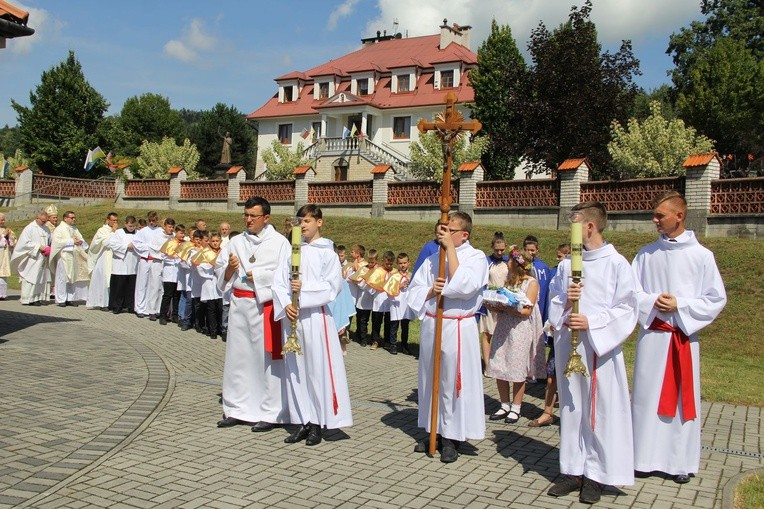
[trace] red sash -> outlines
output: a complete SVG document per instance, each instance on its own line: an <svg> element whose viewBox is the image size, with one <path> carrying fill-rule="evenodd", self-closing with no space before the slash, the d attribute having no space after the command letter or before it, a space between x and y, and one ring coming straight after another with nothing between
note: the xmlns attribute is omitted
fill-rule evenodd
<svg viewBox="0 0 764 509"><path fill-rule="evenodd" d="M335 387L335 382L334 380L332 363L329 345L329 339L327 322L326 317L325 308L323 305L321 309L323 321L325 346L327 357L329 369L329 373L332 392L333 406L333 412L336 416L338 412L338 400Z"/></svg>
<svg viewBox="0 0 764 509"><path fill-rule="evenodd" d="M273 360L279 360L283 358L282 353L282 329L280 323L274 320L273 301L268 301L263 304L264 336L264 341L265 351L271 354ZM233 288L233 296L240 298L255 298L255 292L237 288Z"/></svg>
<svg viewBox="0 0 764 509"><path fill-rule="evenodd" d="M442 319L457 320L457 365L456 388L456 397L459 398L462 386L461 371L461 328L460 323L463 319L475 317L474 313L469 315L459 316L449 316L443 315ZM437 315L428 312L426 315L435 319Z"/></svg>
<svg viewBox="0 0 764 509"><path fill-rule="evenodd" d="M667 359L657 413L662 416L669 417L675 417L678 404L678 393L681 386L683 420L691 420L697 417L696 413L694 393L693 368L689 338L680 328L674 327L656 317L648 329L652 330L671 333Z"/></svg>

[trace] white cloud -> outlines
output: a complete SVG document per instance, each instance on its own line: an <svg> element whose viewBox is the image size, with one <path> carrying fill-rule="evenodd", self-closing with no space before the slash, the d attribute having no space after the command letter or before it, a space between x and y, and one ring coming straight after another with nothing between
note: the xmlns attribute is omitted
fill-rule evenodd
<svg viewBox="0 0 764 509"><path fill-rule="evenodd" d="M550 30L567 20L572 4L581 6L584 0L419 0L415 2L402 2L398 0L378 0L379 17L367 24L365 36L371 35L390 26L395 18L399 20L399 30L410 37L437 33L439 27L446 17L449 24L471 25L473 29L471 38L473 52L489 34L492 19L510 26L519 48L524 50L532 30L542 21ZM606 47L618 44L622 39L647 40L657 37L665 40L668 46L668 36L699 16L699 6L697 0L674 0L670 2L663 0L612 0L594 2L591 18L596 24L601 44Z"/></svg>
<svg viewBox="0 0 764 509"><path fill-rule="evenodd" d="M205 30L202 19L194 18L189 23L183 30L182 38L169 40L164 47L164 53L169 57L185 62L192 62L197 61L200 54L211 51L218 45L218 40L213 36L208 34Z"/></svg>
<svg viewBox="0 0 764 509"><path fill-rule="evenodd" d="M29 12L29 17L28 26L34 29L35 33L31 36L19 37L7 40L7 48L12 54L19 55L26 55L30 53L35 45L46 38L56 34L60 31L63 26L63 22L52 18L47 10L28 6L18 2L14 2L14 5L23 10Z"/></svg>
<svg viewBox="0 0 764 509"><path fill-rule="evenodd" d="M330 14L327 23L327 30L332 31L336 29L338 23L341 18L349 16L353 11L355 6L359 0L346 0L334 9Z"/></svg>

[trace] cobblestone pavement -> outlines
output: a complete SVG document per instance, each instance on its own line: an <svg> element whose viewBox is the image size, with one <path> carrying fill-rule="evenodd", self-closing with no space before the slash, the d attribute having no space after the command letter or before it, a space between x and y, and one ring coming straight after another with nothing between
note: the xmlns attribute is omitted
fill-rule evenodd
<svg viewBox="0 0 764 509"><path fill-rule="evenodd" d="M416 359L350 345L346 359L355 426L327 434L325 442L315 447L283 444L286 428L255 435L245 426L217 430L224 343L126 314L118 315L79 307L21 306L14 295L0 307L0 507L67 508L92 507L287 507L436 507L440 508L523 507L545 508L582 507L573 496L556 499L544 494L558 473L558 427L528 428L526 422L542 412L543 385L530 386L518 425L488 423L486 439L472 444L456 463L445 464L412 451L415 440L425 436L416 426ZM705 402L701 474L682 487L660 476L637 480L635 486L607 490L597 507L670 508L721 507L723 485L740 472L763 467L761 409ZM495 383L485 380L486 408L491 413L497 406Z"/></svg>

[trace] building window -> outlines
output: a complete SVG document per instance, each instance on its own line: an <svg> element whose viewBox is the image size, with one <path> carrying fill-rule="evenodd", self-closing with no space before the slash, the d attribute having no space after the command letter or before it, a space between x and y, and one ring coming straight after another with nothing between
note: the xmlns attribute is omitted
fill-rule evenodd
<svg viewBox="0 0 764 509"><path fill-rule="evenodd" d="M411 89L409 87L410 81L410 77L407 73L406 75L399 75L397 78L397 86L396 93L407 92Z"/></svg>
<svg viewBox="0 0 764 509"><path fill-rule="evenodd" d="M441 74L441 82L440 89L450 88L454 88L454 70L449 70L447 71L441 71L440 76Z"/></svg>
<svg viewBox="0 0 764 509"><path fill-rule="evenodd" d="M278 127L278 133L279 141L283 144L292 144L292 124L280 124Z"/></svg>
<svg viewBox="0 0 764 509"><path fill-rule="evenodd" d="M284 87L284 102L291 102L294 100L293 95L293 87L291 86L287 86L289 87Z"/></svg>
<svg viewBox="0 0 764 509"><path fill-rule="evenodd" d="M368 95L369 93L369 84L368 79L361 79L363 80L358 80L357 85L358 95L363 96Z"/></svg>
<svg viewBox="0 0 764 509"><path fill-rule="evenodd" d="M329 97L329 83L327 82L325 83L320 83L319 86L319 99L325 99Z"/></svg>
<svg viewBox="0 0 764 509"><path fill-rule="evenodd" d="M393 139L410 139L411 121L411 117L393 117Z"/></svg>
<svg viewBox="0 0 764 509"><path fill-rule="evenodd" d="M313 122L312 125L312 142L316 142L321 136L321 122Z"/></svg>

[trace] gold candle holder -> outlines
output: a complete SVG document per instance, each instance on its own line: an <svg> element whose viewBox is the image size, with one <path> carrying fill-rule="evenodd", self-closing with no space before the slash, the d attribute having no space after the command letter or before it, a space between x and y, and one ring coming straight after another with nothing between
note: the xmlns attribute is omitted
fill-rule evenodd
<svg viewBox="0 0 764 509"><path fill-rule="evenodd" d="M291 270L291 280L295 280L299 279L301 252L301 229L299 225L292 228L291 243L292 247ZM302 354L302 350L298 341L297 334L297 319L293 319L290 324L290 332L285 343L282 348L283 352L291 353ZM299 296L298 292L292 292L292 306L298 309L299 303Z"/></svg>
<svg viewBox="0 0 764 509"><path fill-rule="evenodd" d="M582 229L583 215L579 212L575 211L570 214L571 228L571 276L573 283L579 284L583 278L582 271L583 266L582 259L583 244L582 239ZM579 340L579 330L571 330L571 349L564 374L567 378L574 374L580 374L588 378L588 373L581 356L577 351ZM572 303L572 312L577 314L579 311L579 301L577 300Z"/></svg>

